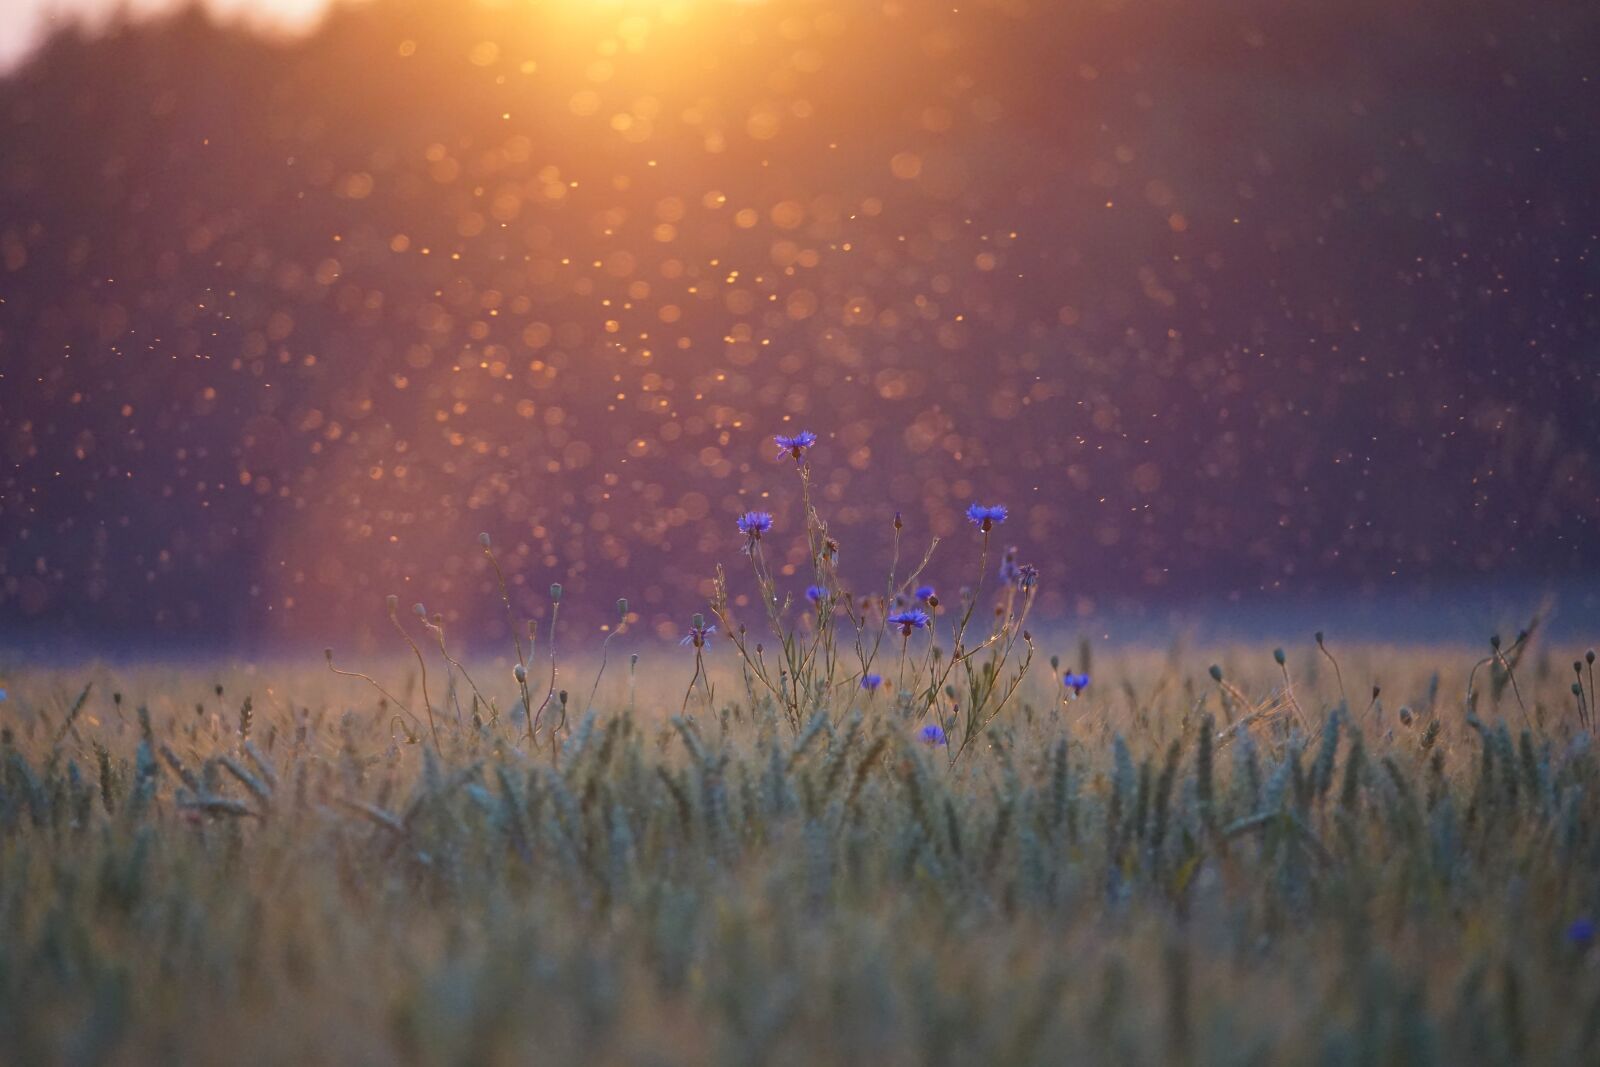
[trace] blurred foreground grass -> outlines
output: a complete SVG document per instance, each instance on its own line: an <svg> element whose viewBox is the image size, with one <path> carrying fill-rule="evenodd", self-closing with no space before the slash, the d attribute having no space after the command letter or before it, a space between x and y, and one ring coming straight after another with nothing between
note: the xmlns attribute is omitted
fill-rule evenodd
<svg viewBox="0 0 1600 1067"><path fill-rule="evenodd" d="M1600 912L1600 771L1573 692L1572 650L1534 646L1478 668L1472 649L1339 650L1339 676L1315 646L1291 652L1282 670L1263 649L1099 655L1090 686L1074 700L1038 677L955 763L885 691L794 731L773 707L749 703L737 677L719 677L714 709L697 698L682 717L682 660L603 685L594 713L584 715L589 680L576 681L560 750L523 751L517 716L437 699L443 747L407 742L386 702L362 683L307 669L236 671L190 667L14 669L0 713L0 1062L458 1064L1580 1063L1600 1057L1600 951L1588 920ZM403 701L414 699L399 667L381 676ZM474 677L503 694L510 674L484 667Z"/></svg>

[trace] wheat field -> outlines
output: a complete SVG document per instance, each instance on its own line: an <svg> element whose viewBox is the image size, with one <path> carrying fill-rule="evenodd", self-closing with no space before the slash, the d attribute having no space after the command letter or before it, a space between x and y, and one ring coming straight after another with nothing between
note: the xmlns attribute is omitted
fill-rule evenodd
<svg viewBox="0 0 1600 1067"><path fill-rule="evenodd" d="M540 726L530 750L516 683L502 664L431 679L439 745L395 709L419 704L416 662L372 669L383 689L305 665L16 667L9 675L0 774L0 1062L17 1063L805 1064L810 1063L1579 1063L1600 1051L1600 961L1591 920L1600 910L1600 772L1587 730L1592 665L1531 635L1499 649L1346 647L1258 648L1073 650L1087 684L1076 690L1036 674L967 746L959 721L933 740L926 713L889 687L798 721L719 660L710 686L685 692L693 650L652 650L600 680L594 704L562 694L565 725Z"/></svg>

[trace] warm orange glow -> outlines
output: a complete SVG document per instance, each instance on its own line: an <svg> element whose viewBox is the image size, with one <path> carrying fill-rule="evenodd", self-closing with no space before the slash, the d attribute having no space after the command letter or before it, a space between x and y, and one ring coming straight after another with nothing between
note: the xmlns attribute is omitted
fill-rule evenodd
<svg viewBox="0 0 1600 1067"><path fill-rule="evenodd" d="M1544 516L1589 515L1596 499L1583 421L1590 383L1539 314L1479 346L1472 393L1431 377L1489 327L1493 302L1536 291L1578 308L1592 291L1581 219L1593 182L1577 181L1575 60L1533 73L1440 61L1434 81L1468 80L1458 113L1518 108L1523 91L1553 102L1548 128L1480 144L1412 91L1422 81L1366 52L1367 22L1402 31L1411 14L1265 13L1260 27L1180 0L1077 3L1046 0L200 0L207 10L58 37L0 105L0 391L26 389L24 426L0 440L0 521L20 524L28 545L0 558L0 594L25 600L33 614L93 601L117 573L141 584L117 608L132 619L148 594L174 619L252 597L284 632L360 618L363 588L409 584L467 613L485 576L475 536L492 532L519 589L560 577L578 602L629 593L647 618L675 627L735 515L756 501L781 511L766 435L802 425L821 434L817 483L843 541L881 538L887 513L945 537L979 489L1016 507L1015 534L1047 569L1118 576L1124 591L1220 580L1220 561L1248 555L1227 581L1277 589L1308 569L1433 567L1443 522L1385 479L1382 448L1424 449L1429 472L1453 471L1471 511L1511 517L1449 550L1457 571L1489 568L1528 550L1515 494L1560 487ZM1348 525L1303 503L1315 485L1371 503ZM55 558L64 539L98 561L74 594ZM1046 585L1043 609L1089 613L1089 592ZM232 598L166 565L193 557L204 581L239 574ZM1529 198L1516 177L1552 165L1566 177ZM1279 86L1317 76L1334 86L1279 101ZM1503 215L1507 231L1474 253L1467 236ZM1550 431L1517 421L1552 405L1569 404ZM0 0L0 43L13 14L54 0ZM1578 545L1583 531L1548 519L1550 543ZM1320 32L1346 40L1348 52L1312 47ZM1485 207L1524 203L1527 219ZM263 41L241 22L284 31Z"/></svg>

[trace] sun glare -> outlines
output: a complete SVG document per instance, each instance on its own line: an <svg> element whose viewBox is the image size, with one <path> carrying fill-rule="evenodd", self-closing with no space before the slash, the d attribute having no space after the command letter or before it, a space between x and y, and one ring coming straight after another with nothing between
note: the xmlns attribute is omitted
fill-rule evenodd
<svg viewBox="0 0 1600 1067"><path fill-rule="evenodd" d="M435 0L441 14L469 6L508 11L523 10L540 20L573 26L582 25L615 33L626 31L627 26L672 25L687 21L697 10L718 7L756 7L766 5L770 0ZM188 0L0 0L0 70L22 58L51 28L73 20L97 29L117 15L144 16L170 13L183 7ZM273 33L301 34L311 32L338 0L199 0L205 8L219 17ZM350 6L361 6L371 0L343 0Z"/></svg>

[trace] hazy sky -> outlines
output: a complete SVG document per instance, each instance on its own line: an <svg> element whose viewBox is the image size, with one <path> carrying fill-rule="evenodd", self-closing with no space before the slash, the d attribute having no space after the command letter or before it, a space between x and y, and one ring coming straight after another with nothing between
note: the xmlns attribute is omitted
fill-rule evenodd
<svg viewBox="0 0 1600 1067"><path fill-rule="evenodd" d="M211 643L348 645L383 635L388 593L445 613L454 634L508 637L505 605L478 538L490 533L518 619L551 618L550 583L563 583L562 626L609 627L627 596L640 633L680 637L718 563L738 562L744 510L775 514L762 554L801 600L811 571L794 463L780 462L771 435L804 428L819 434L811 483L841 552L844 589L881 589L899 512L906 557L943 540L922 578L953 598L1008 550L1040 572L1039 620L1158 617L1200 603L1236 621L1255 598L1325 607L1328 594L1488 605L1488 581L1556 591L1569 618L1597 618L1571 587L1600 573L1600 297L1593 129L1600 128L1596 0L1501 5L1285 4L1280 0L1013 3L1009 0L372 0L309 49L272 48L220 29L179 24L71 49L0 92L0 643L62 636L124 649L163 634ZM987 560L964 510L974 502L1013 509ZM729 595L760 603L747 570Z"/></svg>
<svg viewBox="0 0 1600 1067"><path fill-rule="evenodd" d="M140 12L169 10L179 6L184 0L0 0L0 70L9 69L39 42L53 22L86 18L92 22L103 19L108 13L119 8ZM211 9L236 17L242 15L266 24L290 26L306 24L328 5L329 0L203 0Z"/></svg>

